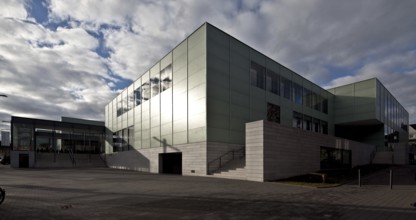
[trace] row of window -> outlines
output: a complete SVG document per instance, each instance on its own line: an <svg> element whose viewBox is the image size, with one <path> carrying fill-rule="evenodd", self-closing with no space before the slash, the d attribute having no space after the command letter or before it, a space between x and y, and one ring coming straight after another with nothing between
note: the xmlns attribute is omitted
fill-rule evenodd
<svg viewBox="0 0 416 220"><path fill-rule="evenodd" d="M116 132L116 133L113 134L113 152L126 151L131 150L135 147L133 147L134 141L134 127L132 126L127 128L126 128Z"/></svg>
<svg viewBox="0 0 416 220"><path fill-rule="evenodd" d="M310 116L294 111L293 114L293 122L292 126L297 128L301 128L308 131L313 131L318 133L327 134L328 134L328 124L327 122Z"/></svg>
<svg viewBox="0 0 416 220"><path fill-rule="evenodd" d="M290 100L298 104L320 111L324 113L328 113L328 100L312 91L282 76L276 73L257 63L252 61L250 71L250 81L252 85Z"/></svg>
<svg viewBox="0 0 416 220"><path fill-rule="evenodd" d="M117 117L127 112L135 106L137 106L162 92L172 87L172 64L170 64L162 70L157 75L153 76L148 80L144 82L136 89L132 92L127 95L127 97L123 97L117 104Z"/></svg>
<svg viewBox="0 0 416 220"><path fill-rule="evenodd" d="M400 104L391 94L386 91L388 90L384 90L380 95L382 97L380 97L384 103L384 108L385 109L381 108L384 113L384 120L385 124L389 125L389 127L397 129L401 128L403 130L407 132L408 130L408 117L406 113L406 111ZM385 133L391 133L390 131L386 131L386 129L385 128Z"/></svg>
<svg viewBox="0 0 416 220"><path fill-rule="evenodd" d="M295 111L293 113L293 122L292 126L294 127L303 129L309 131L313 131L319 133L328 134L328 123L325 121L300 113L299 113ZM271 103L267 103L267 120L273 122L280 123L280 106Z"/></svg>

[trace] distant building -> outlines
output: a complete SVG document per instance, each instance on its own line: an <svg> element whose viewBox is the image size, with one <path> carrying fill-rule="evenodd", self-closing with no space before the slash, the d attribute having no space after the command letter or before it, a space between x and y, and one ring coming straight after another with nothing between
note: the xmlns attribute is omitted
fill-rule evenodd
<svg viewBox="0 0 416 220"><path fill-rule="evenodd" d="M105 132L104 122L62 117L61 121L57 121L38 119L18 117L13 116L11 120L12 146L10 157L11 167L69 167L92 166L105 166L105 163L100 154L103 153L104 148Z"/></svg>
<svg viewBox="0 0 416 220"><path fill-rule="evenodd" d="M108 167L137 170L155 173L176 173L186 175L210 175L259 181L264 181L312 172L317 170L357 166L373 162L404 164L408 163L408 113L386 88L375 78L326 90L308 80L206 22L124 90L105 107L105 126L107 130L106 149Z"/></svg>
<svg viewBox="0 0 416 220"><path fill-rule="evenodd" d="M1 131L1 147L10 147L10 132L8 131Z"/></svg>

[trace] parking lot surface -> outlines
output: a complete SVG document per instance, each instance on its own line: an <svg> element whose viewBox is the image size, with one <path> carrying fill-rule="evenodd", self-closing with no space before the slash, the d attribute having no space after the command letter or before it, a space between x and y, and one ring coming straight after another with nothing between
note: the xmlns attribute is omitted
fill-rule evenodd
<svg viewBox="0 0 416 220"><path fill-rule="evenodd" d="M0 207L0 218L9 220L18 219L121 219L379 219L416 219L416 207L412 206L416 201L416 185L414 180L415 166L394 167L395 183L392 191L388 184L388 171L382 171L363 179L363 186L359 188L355 182L338 187L321 189L286 185L270 182L263 183L205 177L198 177L150 174L132 171L103 168L73 169L14 169L0 166L0 186L6 189L6 199Z"/></svg>

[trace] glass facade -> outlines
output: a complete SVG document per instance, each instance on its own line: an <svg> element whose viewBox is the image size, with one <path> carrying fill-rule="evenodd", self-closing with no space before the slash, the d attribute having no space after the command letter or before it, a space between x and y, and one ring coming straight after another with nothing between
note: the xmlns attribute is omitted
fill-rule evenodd
<svg viewBox="0 0 416 220"><path fill-rule="evenodd" d="M74 123L26 118L16 117L12 117L12 136L13 140L12 147L12 151L33 151L37 153L58 153L63 154L67 153L78 154L98 154L104 152L104 142L105 134L104 125L100 126Z"/></svg>
<svg viewBox="0 0 416 220"><path fill-rule="evenodd" d="M162 92L170 88L171 88L172 84L172 66L170 63L168 66L164 68L161 72L161 90Z"/></svg>
<svg viewBox="0 0 416 220"><path fill-rule="evenodd" d="M206 141L244 144L245 123L256 120L267 120L309 131L326 134L334 134L336 120L342 120L340 124L354 121L357 116L372 120L376 116L364 111L376 105L373 99L378 98L381 107L378 116L385 125L383 133L386 144L402 139L408 123L408 114L386 90L380 87L380 95L371 94L368 98L366 93L371 89L366 85L361 86L362 94L358 93L354 102L349 88L342 88L344 93L337 96L312 83L290 70L222 32L211 28L212 33L194 33L134 82L134 87L119 94L107 107L108 126L115 135L115 141L123 150L168 146ZM361 107L354 107L355 103L359 103Z"/></svg>
<svg viewBox="0 0 416 220"><path fill-rule="evenodd" d="M320 119L316 118L294 111L293 112L293 120L292 127L299 128L300 128L307 131L311 131L324 134L328 134L328 122Z"/></svg>
<svg viewBox="0 0 416 220"><path fill-rule="evenodd" d="M390 151L394 149L395 144L402 142L407 142L408 138L408 128L409 116L407 112L404 108L382 84L377 81L378 108L380 109L381 120L384 121L384 125L383 129L384 133L384 145L385 149Z"/></svg>
<svg viewBox="0 0 416 220"><path fill-rule="evenodd" d="M290 100L294 103L305 106L318 111L328 114L328 99L324 98L320 95L305 88L299 84L292 81L261 65L257 63L252 61L250 69L250 77L251 85L259 88L264 89L269 92L277 95L281 95L285 98ZM267 75L265 75L266 69L267 71Z"/></svg>

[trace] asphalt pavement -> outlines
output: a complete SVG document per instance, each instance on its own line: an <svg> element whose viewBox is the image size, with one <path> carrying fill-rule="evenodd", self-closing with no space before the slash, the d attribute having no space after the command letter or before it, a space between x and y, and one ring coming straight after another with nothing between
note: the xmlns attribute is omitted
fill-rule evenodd
<svg viewBox="0 0 416 220"><path fill-rule="evenodd" d="M393 190L389 186L389 170L384 170L363 178L361 187L354 181L339 187L327 188L314 188L294 186L271 182L264 183L203 177L152 174L132 171L103 168L73 169L15 169L0 165L0 186L6 189L6 199L0 207L0 219L14 220L21 219L80 219L107 219L378 219L416 219L416 208L412 204L416 203L416 183L415 178L416 166L393 167Z"/></svg>

